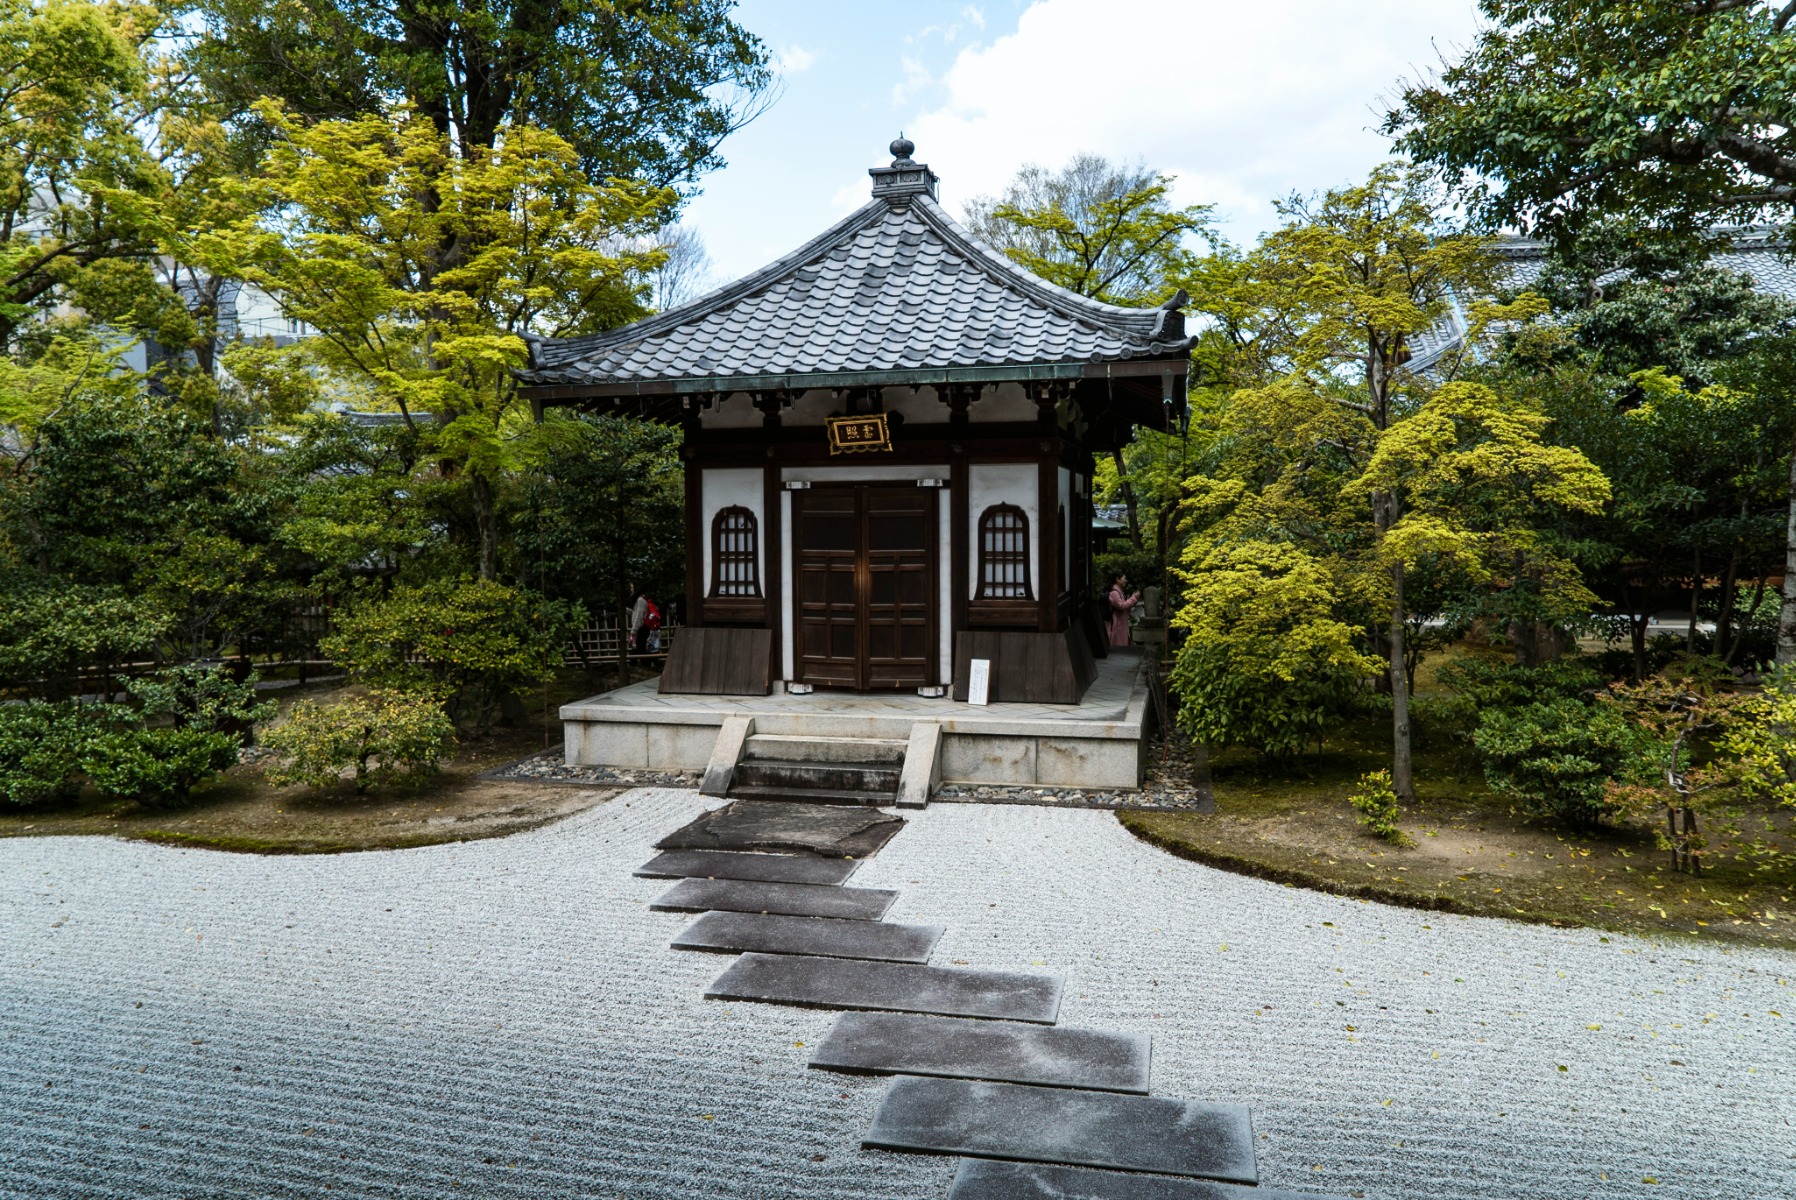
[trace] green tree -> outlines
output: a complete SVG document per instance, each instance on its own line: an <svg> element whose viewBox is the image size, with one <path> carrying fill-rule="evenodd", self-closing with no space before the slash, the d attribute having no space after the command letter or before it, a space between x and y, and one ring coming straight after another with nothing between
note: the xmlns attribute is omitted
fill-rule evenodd
<svg viewBox="0 0 1796 1200"><path fill-rule="evenodd" d="M1365 184L1285 206L1291 222L1265 239L1240 278L1246 302L1260 305L1270 383L1237 391L1217 411L1209 469L1188 481L1189 561L1203 563L1213 545L1288 540L1327 560L1340 588L1336 602L1368 623L1387 669L1393 716L1393 785L1400 798L1413 800L1408 640L1421 615L1412 581L1422 574L1457 583L1433 588L1439 597L1456 591L1500 599L1510 610L1512 632L1523 633L1525 619L1563 620L1593 601L1570 561L1541 529L1541 513L1557 508L1594 511L1608 498L1607 483L1582 454L1543 442L1543 415L1478 383L1441 381L1410 368L1412 345L1447 314L1455 296L1487 295L1493 268L1482 242L1445 228L1421 179L1386 166ZM1475 305L1473 339L1492 322L1526 322L1545 307L1529 296L1509 306ZM1182 620L1195 626L1205 618L1200 570L1193 573Z"/></svg>
<svg viewBox="0 0 1796 1200"><path fill-rule="evenodd" d="M466 502L472 562L481 578L495 578L500 554L499 492L516 468L530 413L518 403L512 369L524 365L528 335L577 333L619 324L640 315L644 275L661 260L657 251L631 249L630 237L654 230L673 198L668 191L586 183L573 148L553 134L523 126L510 128L500 148L457 153L450 139L416 114L303 124L266 105L261 111L282 136L263 163L262 202L249 208L279 214L274 222L248 221L213 238L196 240L194 251L278 295L286 312L317 330L303 351L426 437L419 464L456 484Z"/></svg>
<svg viewBox="0 0 1796 1200"><path fill-rule="evenodd" d="M1764 220L1788 226L1796 198L1796 7L1753 0L1481 0L1489 24L1466 54L1438 76L1409 86L1385 123L1403 151L1456 183L1485 224L1541 229L1567 250L1581 242L1612 243L1618 230L1636 245L1631 257L1692 263L1722 235L1716 228ZM1796 451L1788 449L1785 585L1777 638L1778 662L1796 663ZM1668 366L1703 379L1685 365L1659 361L1638 364Z"/></svg>
<svg viewBox="0 0 1796 1200"><path fill-rule="evenodd" d="M1034 164L1023 167L998 197L975 197L963 213L971 231L984 242L1042 278L1075 293L1114 304L1185 303L1181 283L1199 274L1200 244L1207 249L1221 245L1213 225L1212 204L1172 208L1170 193L1174 179L1139 164L1118 164L1095 154L1079 154L1057 172ZM1128 452L1118 448L1097 478L1101 497L1120 496L1126 509L1132 548L1143 550L1142 502L1173 494L1140 477L1173 458L1163 440L1149 435ZM1170 521L1170 505L1153 504L1152 511ZM1164 554L1164 536L1155 545Z"/></svg>
<svg viewBox="0 0 1796 1200"><path fill-rule="evenodd" d="M1796 8L1751 0L1481 0L1488 23L1468 52L1434 79L1411 84L1385 121L1403 152L1457 179L1490 224L1541 225L1570 234L1591 220L1625 214L1641 223L1699 236L1715 223L1741 224L1768 210L1787 221L1796 184Z"/></svg>
<svg viewBox="0 0 1796 1200"><path fill-rule="evenodd" d="M515 539L514 577L548 598L583 605L588 611L620 613L632 602L626 585L636 581L668 611L672 600L683 592L685 571L683 470L678 454L682 434L676 429L626 418L603 416L574 416L557 410L545 414L529 468L522 475L509 512Z"/></svg>
<svg viewBox="0 0 1796 1200"><path fill-rule="evenodd" d="M763 110L774 82L765 46L733 18L734 0L601 0L518 4L400 0L205 0L194 6L203 29L185 58L220 111L262 135L280 138L279 125L268 126L256 104L269 96L308 121L348 120L386 113L402 103L417 113L447 142L473 157L496 150L516 128L531 126L554 132L573 149L580 170L594 183L629 177L660 185L687 182L722 163L717 151L724 138Z"/></svg>
<svg viewBox="0 0 1796 1200"><path fill-rule="evenodd" d="M21 325L35 314L49 314L71 285L119 256L140 256L150 248L135 225L89 195L94 182L129 185L145 166L145 152L134 127L147 74L138 48L155 24L154 10L73 0L0 0L0 350L12 350Z"/></svg>

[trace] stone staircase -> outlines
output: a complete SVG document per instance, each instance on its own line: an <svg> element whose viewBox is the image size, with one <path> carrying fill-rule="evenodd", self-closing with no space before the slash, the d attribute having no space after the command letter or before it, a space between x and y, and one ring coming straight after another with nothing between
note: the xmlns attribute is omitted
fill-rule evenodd
<svg viewBox="0 0 1796 1200"><path fill-rule="evenodd" d="M908 742L895 739L758 734L747 737L731 777L727 797L734 800L762 800L876 806L889 806L896 803Z"/></svg>

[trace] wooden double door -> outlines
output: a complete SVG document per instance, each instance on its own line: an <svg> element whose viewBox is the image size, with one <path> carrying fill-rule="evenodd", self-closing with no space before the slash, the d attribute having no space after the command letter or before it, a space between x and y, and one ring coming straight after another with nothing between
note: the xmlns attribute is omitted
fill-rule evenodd
<svg viewBox="0 0 1796 1200"><path fill-rule="evenodd" d="M795 561L798 681L813 685L867 690L912 688L939 685L938 489L909 485L817 485L794 493L793 541Z"/></svg>

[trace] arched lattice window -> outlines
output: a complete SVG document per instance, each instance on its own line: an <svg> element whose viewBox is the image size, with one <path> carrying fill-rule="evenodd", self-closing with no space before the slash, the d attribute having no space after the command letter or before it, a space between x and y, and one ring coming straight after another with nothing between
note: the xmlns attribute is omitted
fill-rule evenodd
<svg viewBox="0 0 1796 1200"><path fill-rule="evenodd" d="M986 509L979 520L979 585L977 598L981 600L1027 600L1031 599L1028 553L1029 533L1028 518L1020 508L1010 505L997 505Z"/></svg>
<svg viewBox="0 0 1796 1200"><path fill-rule="evenodd" d="M757 598L761 596L757 565L758 535L756 518L750 510L739 505L721 509L714 518L712 526L712 574L710 596L717 597Z"/></svg>

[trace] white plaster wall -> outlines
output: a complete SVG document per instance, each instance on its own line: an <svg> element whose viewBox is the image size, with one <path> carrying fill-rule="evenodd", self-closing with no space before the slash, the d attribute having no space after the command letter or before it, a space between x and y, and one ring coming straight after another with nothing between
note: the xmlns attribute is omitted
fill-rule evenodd
<svg viewBox="0 0 1796 1200"><path fill-rule="evenodd" d="M707 429L742 428L762 428L764 415L754 406L748 393L737 392L726 397L715 407L703 410L700 415L700 426Z"/></svg>
<svg viewBox="0 0 1796 1200"><path fill-rule="evenodd" d="M969 506L968 551L971 558L969 565L969 599L976 598L978 589L978 522L985 510L992 505L1011 504L1021 508L1029 519L1031 536L1029 547L1031 585L1035 600L1041 598L1040 549L1043 525L1040 516L1038 467L1034 464L974 464L969 465Z"/></svg>
<svg viewBox="0 0 1796 1200"><path fill-rule="evenodd" d="M762 595L766 592L764 484L763 470L751 468L707 468L702 471L702 498L703 514L701 528L703 584L708 596L712 577L712 547L711 530L714 517L723 508L737 506L745 507L755 515L757 526L757 579L761 581Z"/></svg>

